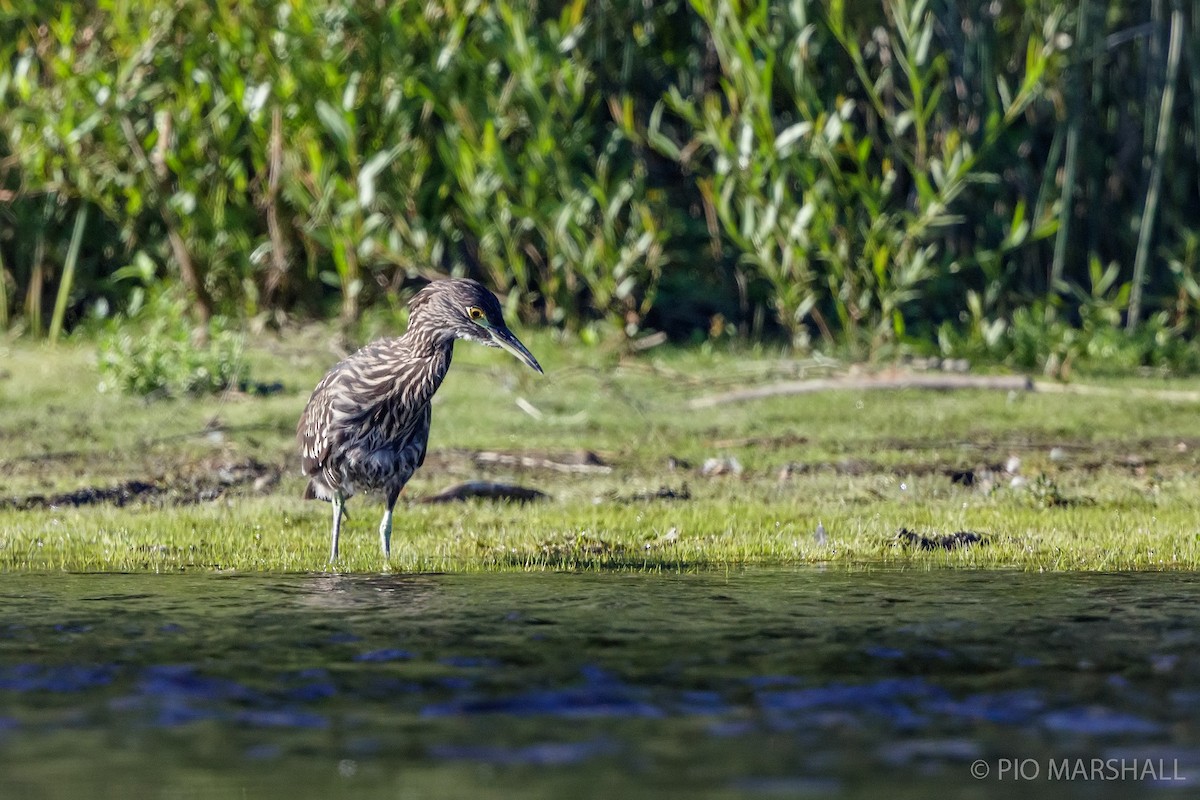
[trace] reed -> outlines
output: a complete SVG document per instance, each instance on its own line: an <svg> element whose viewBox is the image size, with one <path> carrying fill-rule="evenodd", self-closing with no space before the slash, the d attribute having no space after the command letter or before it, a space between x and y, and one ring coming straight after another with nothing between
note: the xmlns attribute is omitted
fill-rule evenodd
<svg viewBox="0 0 1200 800"><path fill-rule="evenodd" d="M52 315L48 336L50 343L57 342L62 332L65 314L70 298L88 214L88 208L85 204L77 211L66 260L63 267L63 273L60 279L55 305Z"/></svg>
<svg viewBox="0 0 1200 800"><path fill-rule="evenodd" d="M1139 233L1134 263L1131 292L1125 329L1133 331L1139 323L1142 309L1142 297L1153 232L1157 214L1164 167L1164 161L1170 136L1170 126L1181 54L1184 23L1182 11L1177 8L1171 14L1168 52L1166 61L1164 85L1161 98L1147 191L1139 228Z"/></svg>

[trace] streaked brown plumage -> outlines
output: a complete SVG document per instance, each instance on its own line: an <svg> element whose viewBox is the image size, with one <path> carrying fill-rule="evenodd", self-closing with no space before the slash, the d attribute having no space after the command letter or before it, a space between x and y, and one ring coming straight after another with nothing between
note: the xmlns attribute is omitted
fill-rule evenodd
<svg viewBox="0 0 1200 800"><path fill-rule="evenodd" d="M330 562L336 561L341 523L346 500L357 492L382 491L386 505L379 532L384 559L389 556L393 509L400 491L424 460L430 425L430 401L449 369L455 339L464 339L506 349L539 373L543 371L532 355L506 327L497 298L475 280L451 279L431 282L411 300L408 330L402 336L374 341L334 366L317 385L298 423L297 432L304 474L310 478L304 497L332 500L333 518Z"/></svg>

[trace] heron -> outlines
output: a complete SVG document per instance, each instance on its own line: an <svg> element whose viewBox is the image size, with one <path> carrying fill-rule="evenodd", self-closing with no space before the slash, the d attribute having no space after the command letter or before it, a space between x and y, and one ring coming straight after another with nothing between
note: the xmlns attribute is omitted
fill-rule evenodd
<svg viewBox="0 0 1200 800"><path fill-rule="evenodd" d="M393 512L401 490L424 461L431 422L431 400L449 370L455 340L462 339L507 350L538 373L544 372L535 358L505 324L497 297L475 280L447 279L431 281L410 300L408 328L402 336L373 341L335 365L316 386L297 424L297 438L302 457L303 472L309 479L304 497L332 502L331 564L337 562L341 524L348 499L359 492L380 492L385 498L385 510L378 530L384 560L389 559Z"/></svg>

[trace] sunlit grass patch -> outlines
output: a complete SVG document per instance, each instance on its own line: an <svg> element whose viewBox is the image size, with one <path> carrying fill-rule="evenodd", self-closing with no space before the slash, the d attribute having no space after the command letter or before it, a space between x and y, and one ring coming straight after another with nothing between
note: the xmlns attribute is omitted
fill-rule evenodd
<svg viewBox="0 0 1200 800"><path fill-rule="evenodd" d="M659 351L631 362L610 351L563 346L547 335L534 335L530 347L547 366L546 379L517 370L495 353L464 345L436 401L428 462L404 492L395 522L392 560L382 564L376 531L381 505L374 497L354 497L343 535L340 571L446 571L551 569L696 570L751 564L899 565L1039 569L1190 569L1200 565L1200 496L1196 495L1200 418L1188 403L1132 391L1103 395L977 391L835 391L692 409L687 401L724 388L794 378L809 366L752 352ZM258 380L282 383L283 391L264 398L238 394L151 402L98 391L90 348L10 346L3 355L9 378L0 381L0 568L27 570L327 570L329 506L303 499L293 440L294 423L312 385L338 354L311 328L296 337L258 340L248 352ZM477 500L435 506L420 502L453 484L481 478L540 489L549 499L523 504ZM153 487L124 503L62 501L130 483ZM965 546L921 548L897 536L902 529L934 540L964 531L980 535ZM1109 388L1146 390L1161 384L1110 380Z"/></svg>

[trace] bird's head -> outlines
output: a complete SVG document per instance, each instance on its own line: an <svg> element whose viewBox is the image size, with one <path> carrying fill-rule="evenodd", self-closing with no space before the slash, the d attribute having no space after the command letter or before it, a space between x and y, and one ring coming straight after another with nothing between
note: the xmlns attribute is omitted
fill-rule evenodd
<svg viewBox="0 0 1200 800"><path fill-rule="evenodd" d="M435 280L418 292L411 303L410 329L414 326L429 327L456 338L477 342L487 346L505 349L531 368L542 374L542 369L534 357L505 324L500 304L495 295L476 281L469 279Z"/></svg>

